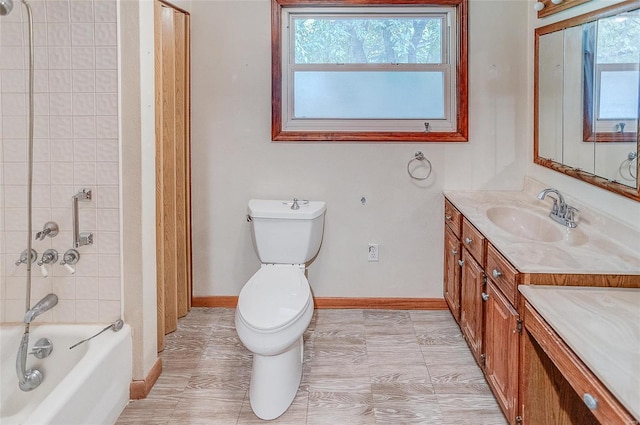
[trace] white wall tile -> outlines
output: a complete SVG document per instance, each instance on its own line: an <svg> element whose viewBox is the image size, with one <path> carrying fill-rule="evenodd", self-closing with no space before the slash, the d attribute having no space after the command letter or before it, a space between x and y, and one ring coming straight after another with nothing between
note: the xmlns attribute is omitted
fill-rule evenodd
<svg viewBox="0 0 640 425"><path fill-rule="evenodd" d="M84 46L82 47L72 47L71 53L72 57L72 69L77 70L89 70L94 71L96 64L96 49L92 46Z"/></svg>
<svg viewBox="0 0 640 425"><path fill-rule="evenodd" d="M96 139L96 116L74 116L73 121L73 138L83 138Z"/></svg>
<svg viewBox="0 0 640 425"><path fill-rule="evenodd" d="M40 276L39 267L33 265L34 299L53 291L61 299L55 309L39 317L40 321L83 322L113 321L121 316L121 300L119 210L118 72L116 0L31 0L34 15L36 118L34 122L34 158L37 165L34 170L33 206L34 227L38 228L50 219L59 223L61 231L56 238L32 243L41 255L46 248L54 247L63 255L71 239L71 198L81 186L94 189L94 201L80 205L79 219L82 231L93 231L96 243L80 248L81 258L74 276L58 264L52 265L47 279ZM0 320L11 318L21 321L24 305L16 300L8 301L8 297L23 298L26 267L13 265L26 243L25 185L26 179L26 58L24 18L21 7L9 16L4 17L0 26L0 210L0 304L2 308ZM18 251L8 254L3 254L8 250ZM7 286L8 278L14 279Z"/></svg>
<svg viewBox="0 0 640 425"><path fill-rule="evenodd" d="M100 186L98 189L98 208L102 209L105 208L119 208L119 186Z"/></svg>
<svg viewBox="0 0 640 425"><path fill-rule="evenodd" d="M92 116L92 117L96 115L95 94L93 93L78 93L74 92L72 96L73 108L72 106L74 116Z"/></svg>
<svg viewBox="0 0 640 425"><path fill-rule="evenodd" d="M71 34L70 25L67 23L51 23L47 25L47 38L49 46L69 46L71 43Z"/></svg>
<svg viewBox="0 0 640 425"><path fill-rule="evenodd" d="M118 95L115 93L99 93L95 95L96 101L96 115L109 116L117 116L118 108Z"/></svg>
<svg viewBox="0 0 640 425"><path fill-rule="evenodd" d="M70 2L70 16L71 22L93 23L94 17L93 2L90 0L74 0Z"/></svg>
<svg viewBox="0 0 640 425"><path fill-rule="evenodd" d="M97 139L97 157L100 161L109 162L119 162L119 146L118 139Z"/></svg>
<svg viewBox="0 0 640 425"><path fill-rule="evenodd" d="M58 323L74 323L76 320L76 299L60 299L58 303L55 308L51 310L52 316L52 320Z"/></svg>
<svg viewBox="0 0 640 425"><path fill-rule="evenodd" d="M79 186L95 186L96 182L96 162L74 162L74 168L73 177L74 185Z"/></svg>
<svg viewBox="0 0 640 425"><path fill-rule="evenodd" d="M114 162L98 162L96 165L96 180L98 184L103 185L107 185L114 186L119 184L119 164Z"/></svg>
<svg viewBox="0 0 640 425"><path fill-rule="evenodd" d="M117 320L122 317L121 306L121 301L104 301L100 300L99 303L99 310L100 308L99 318L101 322L113 322Z"/></svg>
<svg viewBox="0 0 640 425"><path fill-rule="evenodd" d="M95 93L95 70L74 70L72 75L72 79L73 89L74 93Z"/></svg>
<svg viewBox="0 0 640 425"><path fill-rule="evenodd" d="M72 91L72 74L69 69L63 70L55 70L51 69L48 74L49 90L52 93L66 92L69 93Z"/></svg>
<svg viewBox="0 0 640 425"><path fill-rule="evenodd" d="M96 116L96 137L100 139L116 139L118 136L118 120L117 116L113 115L114 116Z"/></svg>
<svg viewBox="0 0 640 425"><path fill-rule="evenodd" d="M5 162L26 162L27 156L26 139L15 139L3 138L3 153Z"/></svg>
<svg viewBox="0 0 640 425"><path fill-rule="evenodd" d="M51 184L56 185L73 185L73 162L58 162L52 163L51 174Z"/></svg>
<svg viewBox="0 0 640 425"><path fill-rule="evenodd" d="M113 23L95 23L95 42L96 46L117 46L117 27L115 22Z"/></svg>
<svg viewBox="0 0 640 425"><path fill-rule="evenodd" d="M50 115L54 117L63 116L72 116L72 97L71 93L56 93L49 96L49 107ZM60 137L60 133L56 131L54 134L55 138Z"/></svg>
<svg viewBox="0 0 640 425"><path fill-rule="evenodd" d="M79 46L94 46L94 24L88 23L71 23L71 34L72 44L74 47Z"/></svg>
<svg viewBox="0 0 640 425"><path fill-rule="evenodd" d="M121 295L120 278L107 278L99 277L99 300L120 300Z"/></svg>
<svg viewBox="0 0 640 425"><path fill-rule="evenodd" d="M50 156L52 162L70 162L73 158L73 143L71 139L53 139L50 144Z"/></svg>
<svg viewBox="0 0 640 425"><path fill-rule="evenodd" d="M46 15L47 21L52 22L70 22L69 4L69 0L46 0Z"/></svg>
<svg viewBox="0 0 640 425"><path fill-rule="evenodd" d="M71 47L49 47L49 69L63 69L67 70L71 69Z"/></svg>
<svg viewBox="0 0 640 425"><path fill-rule="evenodd" d="M99 314L99 304L98 300L76 300L76 322L81 323L97 323L100 317Z"/></svg>
<svg viewBox="0 0 640 425"><path fill-rule="evenodd" d="M94 0L95 22L109 22L116 23L116 4L115 0Z"/></svg>
<svg viewBox="0 0 640 425"><path fill-rule="evenodd" d="M80 300L84 300L91 299L97 300L99 297L98 277L76 277L76 298Z"/></svg>
<svg viewBox="0 0 640 425"><path fill-rule="evenodd" d="M95 70L117 70L117 47L96 47L95 52Z"/></svg>

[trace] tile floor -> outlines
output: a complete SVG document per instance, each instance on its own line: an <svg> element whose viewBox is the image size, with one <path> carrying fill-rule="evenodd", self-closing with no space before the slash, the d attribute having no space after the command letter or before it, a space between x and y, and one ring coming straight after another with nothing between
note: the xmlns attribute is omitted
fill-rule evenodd
<svg viewBox="0 0 640 425"><path fill-rule="evenodd" d="M292 406L279 418L268 423L297 425L422 424L445 425L506 425L505 420L480 370L475 363L457 325L448 311L331 310L317 310L305 335L305 362L301 386ZM179 320L178 331L166 336L166 348L162 354L163 372L147 399L131 402L119 418L117 425L134 424L265 424L251 412L248 391L252 355L240 343L234 328L234 309L194 308L187 317Z"/></svg>

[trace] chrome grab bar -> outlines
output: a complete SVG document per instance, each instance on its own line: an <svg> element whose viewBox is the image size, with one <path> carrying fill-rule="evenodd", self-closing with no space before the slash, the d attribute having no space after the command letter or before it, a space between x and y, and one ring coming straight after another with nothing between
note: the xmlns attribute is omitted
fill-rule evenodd
<svg viewBox="0 0 640 425"><path fill-rule="evenodd" d="M79 232L78 203L80 201L90 201L92 198L92 191L89 189L83 189L71 198L73 203L72 208L73 234L73 247L77 248L81 246L93 244L93 233L89 232Z"/></svg>

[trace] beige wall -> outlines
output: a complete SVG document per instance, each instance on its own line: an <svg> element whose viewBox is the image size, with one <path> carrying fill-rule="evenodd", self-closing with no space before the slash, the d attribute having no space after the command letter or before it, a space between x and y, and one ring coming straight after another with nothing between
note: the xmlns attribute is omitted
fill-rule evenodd
<svg viewBox="0 0 640 425"><path fill-rule="evenodd" d="M527 90L527 18L528 2L470 1L470 144L306 143L272 143L270 139L271 100L270 1L193 1L192 6L192 76L193 224L194 296L235 295L260 265L251 246L250 228L245 219L247 201L252 198L288 199L294 197L327 201L325 237L320 253L308 272L315 296L386 297L442 297L442 190L451 189L521 188L529 148ZM420 183L410 179L406 171L407 161L420 149L432 161L434 172L428 181ZM367 263L367 243L380 244L380 262ZM366 206L359 201L364 195Z"/></svg>

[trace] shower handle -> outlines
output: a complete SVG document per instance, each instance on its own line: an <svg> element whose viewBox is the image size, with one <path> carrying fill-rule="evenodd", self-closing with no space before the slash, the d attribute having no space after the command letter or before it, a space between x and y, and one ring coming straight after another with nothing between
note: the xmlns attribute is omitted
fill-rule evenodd
<svg viewBox="0 0 640 425"><path fill-rule="evenodd" d="M90 201L92 198L92 191L89 189L83 189L72 197L72 210L73 232L73 247L78 248L85 245L89 245L93 244L93 233L89 232L79 232L79 212L78 201Z"/></svg>

